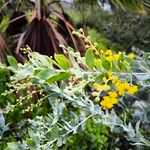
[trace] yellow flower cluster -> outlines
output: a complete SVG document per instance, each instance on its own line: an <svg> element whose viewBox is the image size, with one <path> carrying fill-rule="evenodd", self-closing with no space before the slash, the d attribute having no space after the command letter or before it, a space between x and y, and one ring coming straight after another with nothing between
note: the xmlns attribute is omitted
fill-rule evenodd
<svg viewBox="0 0 150 150"><path fill-rule="evenodd" d="M112 92L108 92L108 96L104 96L102 101L100 103L104 110L105 109L109 109L113 107L113 105L117 104L118 102L118 94L116 92L110 91Z"/></svg>
<svg viewBox="0 0 150 150"><path fill-rule="evenodd" d="M103 108L104 109L111 109L114 105L118 103L118 99L119 97L123 97L125 95L125 91L126 92L132 95L133 95L138 91L138 87L134 85L132 85L129 83L125 81L120 80L117 76L113 75L112 72L108 72L108 78L104 77L103 79L104 85L99 85L101 84L95 83L93 85L93 89L100 92L103 91L109 92L108 93L107 95L103 97L102 102L101 100L100 104ZM113 91L109 90L111 89L110 85L107 85L108 81L110 81L112 83ZM99 95L96 91L95 95L96 97L96 101L98 101L99 97Z"/></svg>
<svg viewBox="0 0 150 150"><path fill-rule="evenodd" d="M113 52L110 50L106 50L105 54L106 56L106 60L110 62L115 61L119 61L121 57L122 56L118 53L119 54L114 54L113 56Z"/></svg>
<svg viewBox="0 0 150 150"><path fill-rule="evenodd" d="M113 72L109 72L108 75L108 80L111 80L114 85L115 88L120 96L124 96L124 93L127 92L132 95L133 95L138 91L138 87L134 85L134 86L129 83L125 81L123 81L119 79L117 79L119 78L111 73Z"/></svg>
<svg viewBox="0 0 150 150"><path fill-rule="evenodd" d="M124 96L125 92L128 92L129 94L133 95L138 91L138 87L137 86L133 86L127 82L121 81L122 80L117 80L114 85L116 89L117 90L119 95L122 96Z"/></svg>

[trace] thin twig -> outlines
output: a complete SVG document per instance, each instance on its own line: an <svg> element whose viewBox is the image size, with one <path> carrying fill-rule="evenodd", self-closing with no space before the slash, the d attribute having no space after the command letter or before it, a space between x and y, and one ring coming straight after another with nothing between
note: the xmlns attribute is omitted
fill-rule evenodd
<svg viewBox="0 0 150 150"><path fill-rule="evenodd" d="M22 15L9 21L9 24L14 22L26 16L25 14L23 15Z"/></svg>

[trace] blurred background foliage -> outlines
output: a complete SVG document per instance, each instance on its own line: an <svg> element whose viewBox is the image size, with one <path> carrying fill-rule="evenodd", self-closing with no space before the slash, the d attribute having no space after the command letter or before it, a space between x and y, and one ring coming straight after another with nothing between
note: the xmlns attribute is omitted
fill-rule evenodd
<svg viewBox="0 0 150 150"><path fill-rule="evenodd" d="M146 15L140 14L136 12L124 10L117 10L113 12L109 10L111 9L105 10L96 6L94 7L87 6L85 11L77 11L77 8L68 10L68 13L74 21L74 22L77 27L81 27L85 24L89 29L89 34L90 36L91 34L95 41L97 39L98 43L102 44L108 48L112 48L116 50L124 50L130 52L133 47L138 48L145 51L149 51L150 43L150 29L149 31L150 25L150 15Z"/></svg>

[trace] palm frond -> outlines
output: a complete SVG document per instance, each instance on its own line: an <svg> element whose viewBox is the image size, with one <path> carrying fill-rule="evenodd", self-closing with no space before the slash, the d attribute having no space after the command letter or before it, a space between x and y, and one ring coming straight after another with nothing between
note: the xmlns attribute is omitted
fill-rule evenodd
<svg viewBox="0 0 150 150"><path fill-rule="evenodd" d="M133 10L135 10L142 13L149 13L150 11L150 1L148 0L110 0L110 2L112 2L116 7L125 8L129 8Z"/></svg>
<svg viewBox="0 0 150 150"><path fill-rule="evenodd" d="M72 46L75 50L80 51L81 54L84 54L85 52L85 44L82 38L79 37L71 33L74 31L75 31L75 26L74 28L73 22L69 15L62 10L61 9L59 6L55 7L54 9L56 13L56 17L58 18L57 25L57 29L58 33L60 33L66 41L68 44L68 45Z"/></svg>
<svg viewBox="0 0 150 150"><path fill-rule="evenodd" d="M19 34L23 32L23 28L27 25L27 20L25 16L25 13L20 11L14 11L11 17L10 18L9 24L6 30L6 34L12 35Z"/></svg>
<svg viewBox="0 0 150 150"><path fill-rule="evenodd" d="M150 0L74 0L76 5L80 7L81 8L87 8L84 6L89 5L91 5L92 6L99 3L100 2L101 4L108 3L115 5L117 8L128 9L134 10L142 13L150 13Z"/></svg>
<svg viewBox="0 0 150 150"><path fill-rule="evenodd" d="M99 0L74 0L74 5L75 3L76 7L80 8L81 10L85 10L87 7L88 6L90 5L92 7L95 5L97 5Z"/></svg>

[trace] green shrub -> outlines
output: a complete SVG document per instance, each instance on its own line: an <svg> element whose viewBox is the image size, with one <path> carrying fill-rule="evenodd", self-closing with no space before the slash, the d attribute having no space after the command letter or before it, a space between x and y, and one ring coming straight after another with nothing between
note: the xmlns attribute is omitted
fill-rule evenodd
<svg viewBox="0 0 150 150"><path fill-rule="evenodd" d="M75 52L72 48L61 45L66 55L59 54L55 54L55 60L49 57L35 53L37 52L31 53L28 47L26 50L30 59L23 65L17 63L15 59L11 56L7 57L11 66L7 68L14 73L11 77L11 82L8 86L17 92L26 91L22 93L22 97L19 97L15 105L10 105L9 108L3 109L7 119L7 115L13 114L14 110L18 110L18 118L20 113L24 116L22 120L16 124L13 121L13 126L9 125L11 131L4 133L14 137L7 144L8 148L14 147L14 149L49 149L74 148L80 146L72 144L77 142L77 137L80 136L82 149L86 148L91 141L91 149L93 149L97 146L101 146L100 149L106 149L114 146L121 149L126 145L130 148L132 144L149 147L150 145L149 138L146 134L142 135L147 129L142 127L143 116L147 115L147 112L143 111L140 118L137 120L135 115L139 108L135 108L135 103L141 101L138 97L139 92L142 88L149 87L149 77L150 64L149 60L150 56L149 53L145 53L141 59L133 54L127 55L123 52L116 53L111 50L101 50L96 48L97 44L93 44L89 37L84 36L83 30L81 30L73 33L83 38L86 43L87 50L84 58L80 56L79 52ZM39 97L36 102L31 100L34 93L39 93ZM27 91L31 85L34 85L37 89L30 92ZM143 106L149 111L149 105ZM85 135L88 139L81 140ZM5 135L2 140L5 142ZM40 110L40 114L36 112Z"/></svg>

